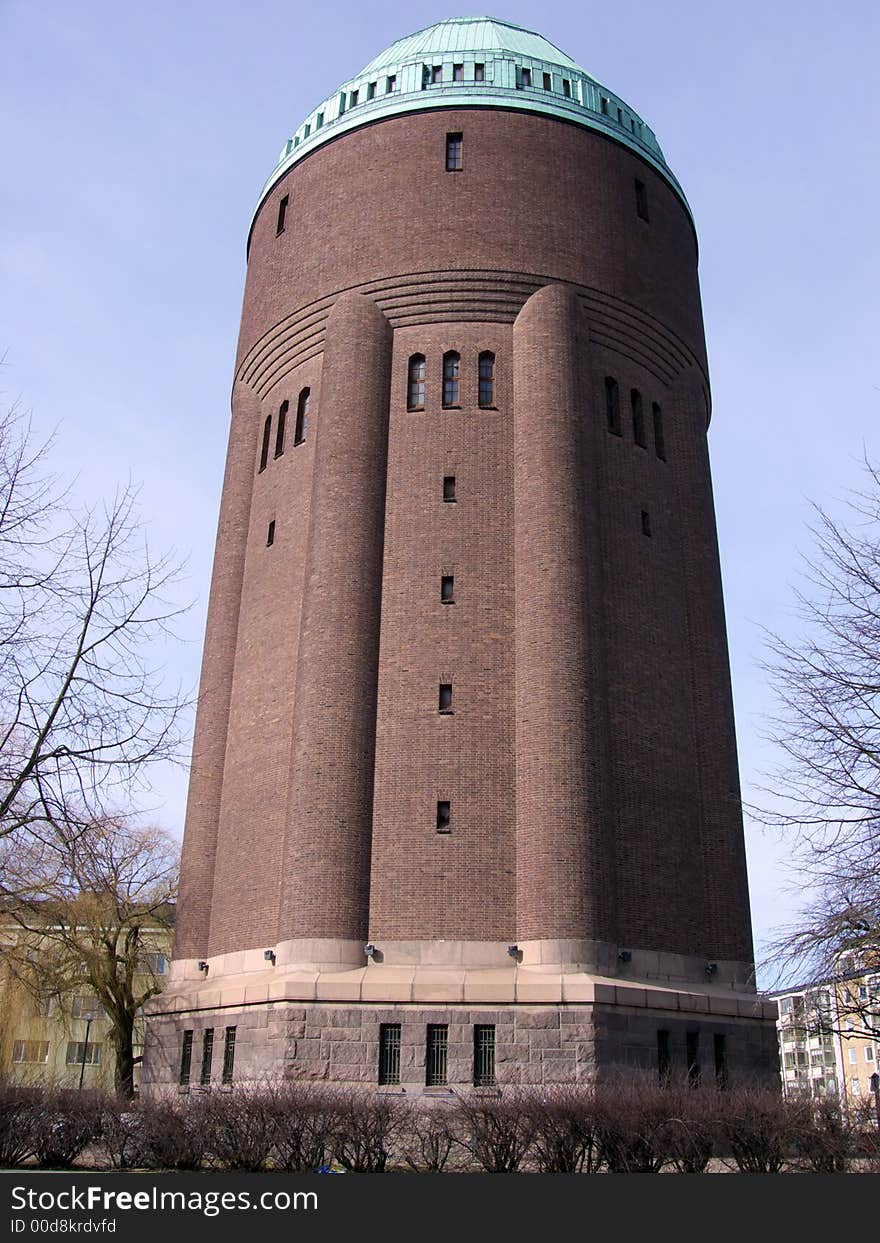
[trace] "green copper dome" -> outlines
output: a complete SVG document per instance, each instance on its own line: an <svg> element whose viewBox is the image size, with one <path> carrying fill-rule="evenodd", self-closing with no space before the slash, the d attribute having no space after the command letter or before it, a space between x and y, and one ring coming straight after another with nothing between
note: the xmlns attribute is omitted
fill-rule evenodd
<svg viewBox="0 0 880 1243"><path fill-rule="evenodd" d="M636 112L542 35L501 20L487 17L449 18L396 41L315 108L285 144L276 167L262 191L259 202L285 172L324 143L361 126L396 115L436 108L499 108L544 114L597 131L636 152L668 181L688 208L682 189L669 168L653 132Z"/></svg>

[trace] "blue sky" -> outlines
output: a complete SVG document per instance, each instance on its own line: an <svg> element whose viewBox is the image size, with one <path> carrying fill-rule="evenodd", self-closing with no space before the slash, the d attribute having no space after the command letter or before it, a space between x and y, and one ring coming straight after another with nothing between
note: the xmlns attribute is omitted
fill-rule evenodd
<svg viewBox="0 0 880 1243"><path fill-rule="evenodd" d="M0 0L0 104L4 118L0 252L0 344L9 352L1 386L8 399L21 395L40 429L60 428L55 463L75 476L83 500L103 497L130 476L142 484L142 510L156 547L174 546L189 558L187 593L199 601L182 626L186 644L168 655L171 671L196 682L227 433L229 393L244 276L246 231L257 196L283 142L311 108L394 39L457 12L422 3L305 5L274 0L120 3ZM809 497L830 507L858 478L862 447L879 454L880 364L877 360L878 97L876 83L880 10L868 2L719 4L633 0L624 6L510 0L493 14L540 31L633 106L652 126L691 203L700 237L702 288L714 400L710 439L722 556L743 784L746 795L773 756L761 739L761 715L772 708L759 662L762 626L790 632L799 551L808 548ZM759 945L793 900L782 891L787 845L749 828L748 841L755 930ZM157 789L158 819L180 832L185 802L185 774L167 773Z"/></svg>

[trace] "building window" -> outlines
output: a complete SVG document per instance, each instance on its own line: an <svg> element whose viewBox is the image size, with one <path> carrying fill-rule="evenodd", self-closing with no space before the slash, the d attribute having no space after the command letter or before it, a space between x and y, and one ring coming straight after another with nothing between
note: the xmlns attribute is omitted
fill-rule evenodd
<svg viewBox="0 0 880 1243"><path fill-rule="evenodd" d="M562 80L563 93L566 98L571 97L571 85L569 80L565 79Z"/></svg>
<svg viewBox="0 0 880 1243"><path fill-rule="evenodd" d="M433 66L431 72L431 82L434 84L438 84L442 83L442 65L440 66Z"/></svg>
<svg viewBox="0 0 880 1243"><path fill-rule="evenodd" d="M456 496L455 492L456 480L456 476L446 476L443 480L443 501L446 503L452 503L456 501Z"/></svg>
<svg viewBox="0 0 880 1243"><path fill-rule="evenodd" d="M699 1031L688 1031L686 1035L686 1053L688 1082L690 1087L695 1088L699 1086L700 1080Z"/></svg>
<svg viewBox="0 0 880 1243"><path fill-rule="evenodd" d="M442 404L444 408L457 407L459 403L460 357L457 352L451 351L443 355L443 391Z"/></svg>
<svg viewBox="0 0 880 1243"><path fill-rule="evenodd" d="M651 527L650 516L648 512L643 510L641 513L641 527L643 536L651 537L652 533Z"/></svg>
<svg viewBox="0 0 880 1243"><path fill-rule="evenodd" d="M270 547L274 544L275 536L275 528L276 524L274 519L271 519L268 524L267 531L266 546Z"/></svg>
<svg viewBox="0 0 880 1243"><path fill-rule="evenodd" d="M444 1024L428 1024L427 1028L426 1051L426 1075L425 1080L426 1086L438 1086L445 1085L447 1081L447 1064L448 1026Z"/></svg>
<svg viewBox="0 0 880 1243"><path fill-rule="evenodd" d="M669 1076L671 1063L670 1046L670 1032L666 1029L657 1029L657 1054L658 1078L661 1084L666 1082Z"/></svg>
<svg viewBox="0 0 880 1243"><path fill-rule="evenodd" d="M339 106L338 111L340 116L344 115L346 104L346 93L342 91L339 98Z"/></svg>
<svg viewBox="0 0 880 1243"><path fill-rule="evenodd" d="M159 953L148 953L145 957L145 962L147 970L152 973L158 975L165 974L168 970L169 960L166 955Z"/></svg>
<svg viewBox="0 0 880 1243"><path fill-rule="evenodd" d="M452 711L452 684L439 684L439 702L438 711L449 715Z"/></svg>
<svg viewBox="0 0 880 1243"><path fill-rule="evenodd" d="M367 87L367 101L374 99L376 94L376 82L370 82Z"/></svg>
<svg viewBox="0 0 880 1243"><path fill-rule="evenodd" d="M43 1064L48 1061L49 1041L15 1040L13 1044L12 1063L32 1063Z"/></svg>
<svg viewBox="0 0 880 1243"><path fill-rule="evenodd" d="M283 455L284 451L286 420L289 404L286 400L281 405L279 409L275 444L274 457L277 458Z"/></svg>
<svg viewBox="0 0 880 1243"><path fill-rule="evenodd" d="M462 167L462 133L448 133L446 137L446 171L461 171Z"/></svg>
<svg viewBox="0 0 880 1243"><path fill-rule="evenodd" d="M289 195L284 195L279 202L276 229L276 236L280 235L284 230L287 210L289 202Z"/></svg>
<svg viewBox="0 0 880 1243"><path fill-rule="evenodd" d="M401 1025L397 1023L380 1024L379 1039L379 1055L378 1084L383 1085L399 1085L400 1079Z"/></svg>
<svg viewBox="0 0 880 1243"><path fill-rule="evenodd" d="M477 62L474 67L474 78L475 82L483 82L485 79L485 64Z"/></svg>
<svg viewBox="0 0 880 1243"><path fill-rule="evenodd" d="M478 400L480 408L494 408L495 402L495 354L489 351L485 351L479 354L478 365L478 371L479 389Z"/></svg>
<svg viewBox="0 0 880 1243"><path fill-rule="evenodd" d="M71 1004L71 1017L75 1019L87 1019L90 1015L93 1020L103 1014L103 1010L94 995L74 995Z"/></svg>
<svg viewBox="0 0 880 1243"><path fill-rule="evenodd" d="M451 833L451 805L449 801L446 801L437 801L437 807L436 830L439 833Z"/></svg>
<svg viewBox="0 0 880 1243"><path fill-rule="evenodd" d="M606 413L608 431L618 436L622 435L620 414L619 391L617 381L611 377L605 377Z"/></svg>
<svg viewBox="0 0 880 1243"><path fill-rule="evenodd" d="M635 189L636 204L638 217L645 221L649 221L647 194L645 183L640 180L636 179L634 183Z"/></svg>
<svg viewBox="0 0 880 1243"><path fill-rule="evenodd" d="M453 81L460 82L464 80L464 68L463 64L453 64Z"/></svg>
<svg viewBox="0 0 880 1243"><path fill-rule="evenodd" d="M608 115L609 111L609 102L607 98L603 96L604 97L600 97L600 107L602 115Z"/></svg>
<svg viewBox="0 0 880 1243"><path fill-rule="evenodd" d="M552 89L552 78L550 73L544 71L543 76L543 89L548 90L548 91Z"/></svg>
<svg viewBox="0 0 880 1243"><path fill-rule="evenodd" d="M861 1084L859 1078L851 1078L851 1090L854 1095L861 1095Z"/></svg>
<svg viewBox="0 0 880 1243"><path fill-rule="evenodd" d="M728 1078L726 1048L726 1035L717 1032L714 1036L714 1055L716 1086L723 1091L727 1086Z"/></svg>
<svg viewBox="0 0 880 1243"><path fill-rule="evenodd" d="M305 388L300 393L297 404L297 412L294 433L294 447L302 444L306 437L310 404L310 388Z"/></svg>
<svg viewBox="0 0 880 1243"><path fill-rule="evenodd" d="M645 427L644 418L642 396L638 390L632 388L631 393L631 409L632 415L633 437L636 444L641 447L646 447Z"/></svg>
<svg viewBox="0 0 880 1243"><path fill-rule="evenodd" d="M324 121L324 112L319 112L316 117L316 129L322 128Z"/></svg>
<svg viewBox="0 0 880 1243"><path fill-rule="evenodd" d="M487 1024L474 1025L474 1049L473 1080L474 1086L493 1086L495 1082L495 1026Z"/></svg>
<svg viewBox="0 0 880 1243"><path fill-rule="evenodd" d="M665 461L666 457L665 443L662 410L659 404L655 402L652 405L652 411L655 451L658 459Z"/></svg>
<svg viewBox="0 0 880 1243"><path fill-rule="evenodd" d="M102 1045L91 1041L86 1045L80 1041L70 1041L67 1046L66 1057L66 1064L71 1065L100 1065Z"/></svg>
<svg viewBox="0 0 880 1243"><path fill-rule="evenodd" d="M209 1028L204 1031L203 1038L202 1059L200 1081L202 1085L208 1085L211 1081L214 1033L214 1028Z"/></svg>
<svg viewBox="0 0 880 1243"><path fill-rule="evenodd" d="M454 602L454 575L441 576L441 603L448 604Z"/></svg>
<svg viewBox="0 0 880 1243"><path fill-rule="evenodd" d="M623 114L622 110L619 106L617 109L617 116L618 124L623 125Z"/></svg>
<svg viewBox="0 0 880 1243"><path fill-rule="evenodd" d="M386 79L386 93L392 93L396 88L396 75L389 75Z"/></svg>
<svg viewBox="0 0 880 1243"><path fill-rule="evenodd" d="M425 401L426 371L426 360L424 355L418 354L410 357L408 368L407 407L409 411L423 410Z"/></svg>
<svg viewBox="0 0 880 1243"><path fill-rule="evenodd" d="M864 1048L865 1060L868 1062L873 1062L874 1058L874 1050L872 1046L869 1045Z"/></svg>
<svg viewBox="0 0 880 1243"><path fill-rule="evenodd" d="M179 1084L184 1085L188 1085L190 1081L193 1035L193 1030L185 1030L182 1037L181 1056L179 1074Z"/></svg>
<svg viewBox="0 0 880 1243"><path fill-rule="evenodd" d="M309 123L307 123L304 128L304 138L306 138L310 135L311 127Z"/></svg>
<svg viewBox="0 0 880 1243"><path fill-rule="evenodd" d="M236 1035L236 1026L225 1028L224 1050L222 1076L222 1081L225 1085L231 1083L233 1079Z"/></svg>
<svg viewBox="0 0 880 1243"><path fill-rule="evenodd" d="M850 1064L857 1064L857 1048L850 1048L848 1051L848 1057Z"/></svg>
<svg viewBox="0 0 880 1243"><path fill-rule="evenodd" d="M359 91L356 89L350 93L349 107L351 108L355 107L358 103L359 99Z"/></svg>
<svg viewBox="0 0 880 1243"><path fill-rule="evenodd" d="M521 74L521 84L523 88L530 88L532 84L531 69L529 68L523 68Z"/></svg>
<svg viewBox="0 0 880 1243"><path fill-rule="evenodd" d="M263 472L266 468L267 464L271 437L271 414L266 419L264 425L260 461L259 472Z"/></svg>

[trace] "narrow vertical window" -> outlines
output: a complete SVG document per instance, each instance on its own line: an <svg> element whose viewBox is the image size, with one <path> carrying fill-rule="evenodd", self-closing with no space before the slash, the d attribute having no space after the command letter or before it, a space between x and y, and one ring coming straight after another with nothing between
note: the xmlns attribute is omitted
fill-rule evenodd
<svg viewBox="0 0 880 1243"><path fill-rule="evenodd" d="M619 400L619 390L617 382L613 377L605 377L606 413L608 431L618 436L622 435Z"/></svg>
<svg viewBox="0 0 880 1243"><path fill-rule="evenodd" d="M456 476L446 476L443 480L443 501L446 503L451 503L456 501Z"/></svg>
<svg viewBox="0 0 880 1243"><path fill-rule="evenodd" d="M463 64L453 64L453 81L460 82L464 80L464 68Z"/></svg>
<svg viewBox="0 0 880 1243"><path fill-rule="evenodd" d="M478 399L480 408L494 408L495 402L495 354L489 351L485 351L479 354L478 365L478 372L479 390Z"/></svg>
<svg viewBox="0 0 880 1243"><path fill-rule="evenodd" d="M649 221L647 193L645 183L637 179L634 182L637 213L638 217L645 221Z"/></svg>
<svg viewBox="0 0 880 1243"><path fill-rule="evenodd" d="M368 84L367 91L367 101L374 99L376 94L376 82L372 82Z"/></svg>
<svg viewBox="0 0 880 1243"><path fill-rule="evenodd" d="M433 66L431 74L431 80L433 84L438 84L442 83L442 66Z"/></svg>
<svg viewBox="0 0 880 1243"><path fill-rule="evenodd" d="M493 1086L495 1082L495 1025L479 1024L474 1027L474 1049L473 1080L474 1086Z"/></svg>
<svg viewBox="0 0 880 1243"><path fill-rule="evenodd" d="M437 801L437 807L436 830L439 833L451 833L451 805L449 801Z"/></svg>
<svg viewBox="0 0 880 1243"><path fill-rule="evenodd" d="M655 402L652 406L653 425L655 449L656 455L658 459L665 461L666 456L664 432L662 410L659 404Z"/></svg>
<svg viewBox="0 0 880 1243"><path fill-rule="evenodd" d="M267 465L271 438L271 414L266 419L264 425L261 452L259 470L261 472L265 470Z"/></svg>
<svg viewBox="0 0 880 1243"><path fill-rule="evenodd" d="M425 355L417 354L410 357L408 368L407 403L407 410L412 411L424 409L425 399L426 371Z"/></svg>
<svg viewBox="0 0 880 1243"><path fill-rule="evenodd" d="M441 1086L447 1083L447 1066L448 1026L444 1024L427 1024L426 1051L426 1075L425 1080L426 1086Z"/></svg>
<svg viewBox="0 0 880 1243"><path fill-rule="evenodd" d="M666 1029L657 1029L657 1055L658 1077L660 1083L665 1084L669 1078L671 1062L670 1051L670 1032Z"/></svg>
<svg viewBox="0 0 880 1243"><path fill-rule="evenodd" d="M396 75L389 75L386 79L386 93L392 93L396 88Z"/></svg>
<svg viewBox="0 0 880 1243"><path fill-rule="evenodd" d="M359 90L355 90L350 93L349 107L353 108L358 104L359 98Z"/></svg>
<svg viewBox="0 0 880 1243"><path fill-rule="evenodd" d="M600 98L600 103L601 113L607 116L609 112L609 100L604 96Z"/></svg>
<svg viewBox="0 0 880 1243"><path fill-rule="evenodd" d="M266 543L267 547L271 547L274 543L275 537L275 528L276 524L274 518L268 522Z"/></svg>
<svg viewBox="0 0 880 1243"><path fill-rule="evenodd" d="M304 138L306 138L310 135L311 127L310 123L307 123L304 127Z"/></svg>
<svg viewBox="0 0 880 1243"><path fill-rule="evenodd" d="M208 1085L211 1081L212 1062L213 1052L214 1028L205 1029L203 1036L202 1059L200 1081L202 1085Z"/></svg>
<svg viewBox="0 0 880 1243"><path fill-rule="evenodd" d="M275 458L282 456L284 452L285 439L286 419L289 406L289 402L286 399L279 408L274 453Z"/></svg>
<svg viewBox="0 0 880 1243"><path fill-rule="evenodd" d="M641 513L641 527L643 535L650 537L652 532L649 512L642 510Z"/></svg>
<svg viewBox="0 0 880 1243"><path fill-rule="evenodd" d="M646 447L645 425L642 396L638 390L631 389L631 409L632 415L633 437L636 444L641 447Z"/></svg>
<svg viewBox="0 0 880 1243"><path fill-rule="evenodd" d="M460 171L462 168L462 147L463 137L461 133L448 133L446 137L446 171Z"/></svg>
<svg viewBox="0 0 880 1243"><path fill-rule="evenodd" d="M397 1023L380 1024L379 1041L379 1055L378 1084L383 1085L399 1085L400 1078L401 1024Z"/></svg>
<svg viewBox="0 0 880 1243"><path fill-rule="evenodd" d="M322 127L324 123L324 112L319 112L316 117L316 122L315 124L317 130Z"/></svg>
<svg viewBox="0 0 880 1243"><path fill-rule="evenodd" d="M454 576L449 575L441 577L441 602L446 604L454 602Z"/></svg>
<svg viewBox="0 0 880 1243"><path fill-rule="evenodd" d="M726 1035L717 1032L714 1036L714 1056L716 1085L721 1090L726 1089L728 1082L726 1047Z"/></svg>
<svg viewBox="0 0 880 1243"><path fill-rule="evenodd" d="M522 87L525 88L530 88L532 84L531 68L523 68L521 77Z"/></svg>
<svg viewBox="0 0 880 1243"><path fill-rule="evenodd" d="M619 124L622 125L623 123L623 113L621 108L617 106L617 119Z"/></svg>
<svg viewBox="0 0 880 1243"><path fill-rule="evenodd" d="M222 1074L222 1082L227 1085L233 1081L236 1034L236 1026L225 1028L224 1050Z"/></svg>
<svg viewBox="0 0 880 1243"><path fill-rule="evenodd" d="M300 393L297 404L297 410L294 434L294 447L302 444L306 437L310 404L310 388L305 388Z"/></svg>
<svg viewBox="0 0 880 1243"><path fill-rule="evenodd" d="M188 1085L190 1081L193 1037L193 1030L185 1030L182 1037L181 1056L179 1074L179 1085Z"/></svg>
<svg viewBox="0 0 880 1243"><path fill-rule="evenodd" d="M474 66L474 78L475 82L481 82L485 81L485 64L477 62Z"/></svg>
<svg viewBox="0 0 880 1243"><path fill-rule="evenodd" d="M700 1080L699 1031L688 1031L686 1035L686 1051L688 1083L690 1087L695 1088L699 1086Z"/></svg>
<svg viewBox="0 0 880 1243"><path fill-rule="evenodd" d="M276 237L284 231L285 227L286 215L289 202L289 195L284 195L279 202L276 229Z"/></svg>
<svg viewBox="0 0 880 1243"><path fill-rule="evenodd" d="M443 714L451 714L452 710L452 684L439 684L439 700L438 711Z"/></svg>
<svg viewBox="0 0 880 1243"><path fill-rule="evenodd" d="M544 71L543 76L543 89L548 91L552 89L552 78L550 73Z"/></svg>
<svg viewBox="0 0 880 1243"><path fill-rule="evenodd" d="M565 79L562 80L563 93L566 98L571 97L571 85L569 80Z"/></svg>
<svg viewBox="0 0 880 1243"><path fill-rule="evenodd" d="M460 357L457 352L451 351L443 355L443 395L442 402L444 408L457 407L459 403Z"/></svg>

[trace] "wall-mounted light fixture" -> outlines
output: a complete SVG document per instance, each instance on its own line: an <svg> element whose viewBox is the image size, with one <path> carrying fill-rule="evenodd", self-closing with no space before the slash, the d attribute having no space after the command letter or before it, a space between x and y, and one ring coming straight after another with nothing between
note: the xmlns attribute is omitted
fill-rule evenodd
<svg viewBox="0 0 880 1243"><path fill-rule="evenodd" d="M199 960L197 964L198 970L207 974L209 968L209 964L203 960Z"/></svg>
<svg viewBox="0 0 880 1243"><path fill-rule="evenodd" d="M373 958L376 952L376 947L371 943L366 943L363 948L363 952L367 958Z"/></svg>
<svg viewBox="0 0 880 1243"><path fill-rule="evenodd" d="M274 966L276 962L276 955L274 949L265 949L264 952L264 960Z"/></svg>

